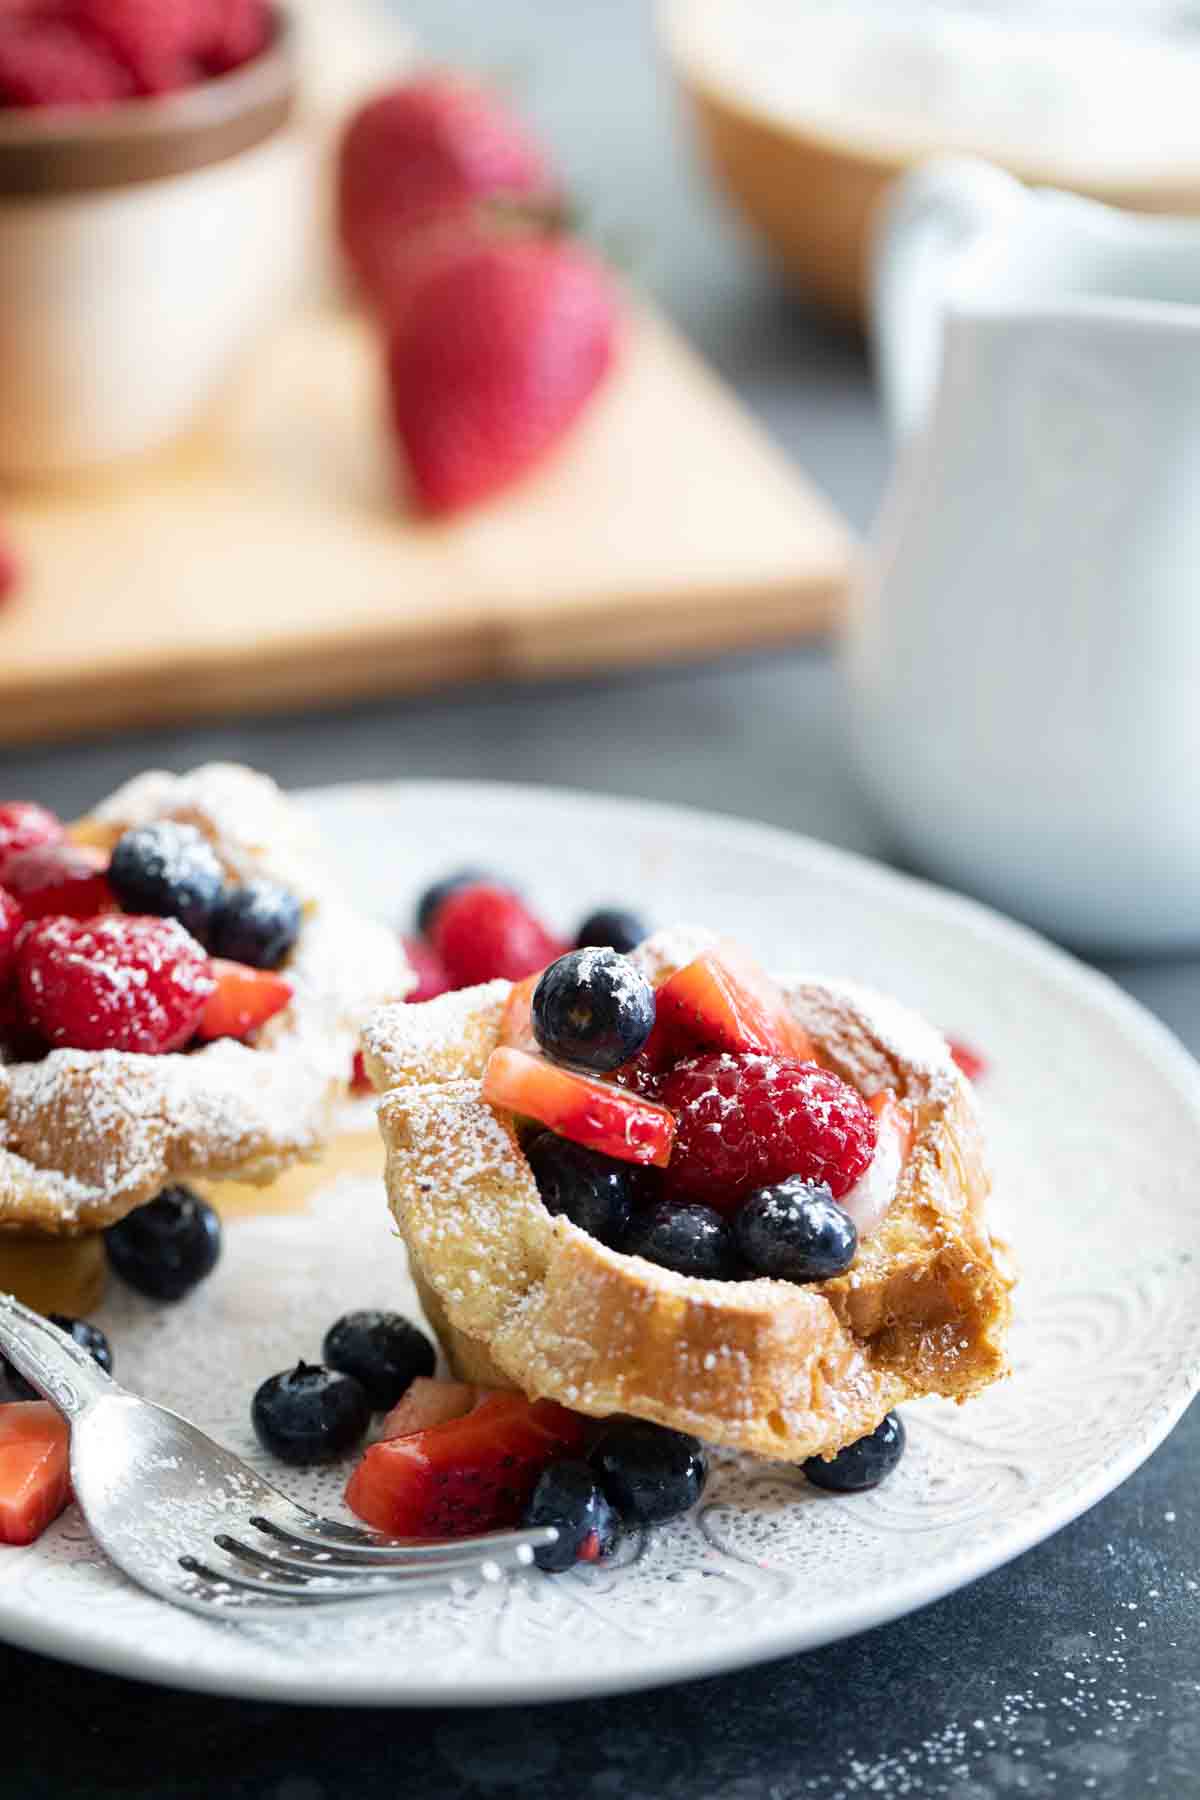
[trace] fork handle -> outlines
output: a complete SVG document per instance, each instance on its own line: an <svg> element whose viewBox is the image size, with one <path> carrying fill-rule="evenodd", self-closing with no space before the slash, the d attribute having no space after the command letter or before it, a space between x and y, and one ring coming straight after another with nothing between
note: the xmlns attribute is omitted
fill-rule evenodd
<svg viewBox="0 0 1200 1800"><path fill-rule="evenodd" d="M69 1419L76 1419L99 1398L122 1390L72 1337L7 1293L0 1293L0 1351L20 1374Z"/></svg>

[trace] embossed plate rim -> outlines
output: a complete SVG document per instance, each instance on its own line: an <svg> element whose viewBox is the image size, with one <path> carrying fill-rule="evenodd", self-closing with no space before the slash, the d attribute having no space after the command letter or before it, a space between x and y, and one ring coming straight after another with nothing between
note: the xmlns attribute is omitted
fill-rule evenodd
<svg viewBox="0 0 1200 1800"><path fill-rule="evenodd" d="M266 1656L263 1668L226 1671L217 1663L190 1663L183 1654L81 1634L68 1612L33 1618L12 1611L0 1586L0 1637L25 1648L142 1680L249 1698L328 1704L486 1704L546 1701L623 1691L722 1672L832 1642L913 1611L996 1568L1063 1527L1127 1478L1163 1440L1200 1386L1200 1324L1189 1326L1188 1360L1174 1369L1136 1430L1118 1450L1062 1487L1036 1495L1025 1510L982 1530L940 1562L810 1613L795 1610L773 1627L728 1622L687 1649L631 1649L626 1666L592 1671L578 1663L530 1677L493 1665L484 1675L447 1682L371 1675L350 1680L314 1656L281 1670ZM434 815L439 806L481 810L481 817L516 810L526 820L542 816L548 834L565 807L575 823L584 815L590 830L627 826L736 859L739 850L774 862L784 879L804 878L854 891L870 904L943 922L959 942L972 937L1001 959L1015 958L1047 983L1085 1003L1183 1103L1200 1146L1200 1069L1168 1030L1109 980L1020 926L975 903L842 850L770 827L693 809L538 786L427 781L352 784L308 791L302 795L333 832L363 809L393 820ZM215 1634L238 1629L213 1624Z"/></svg>

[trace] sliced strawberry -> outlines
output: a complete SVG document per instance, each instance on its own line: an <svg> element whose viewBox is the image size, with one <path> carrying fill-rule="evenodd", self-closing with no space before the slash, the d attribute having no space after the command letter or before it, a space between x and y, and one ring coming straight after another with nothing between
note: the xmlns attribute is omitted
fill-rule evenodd
<svg viewBox="0 0 1200 1800"><path fill-rule="evenodd" d="M69 1429L61 1415L45 1401L0 1404L0 1544L31 1545L64 1509L70 1498L69 1457Z"/></svg>
<svg viewBox="0 0 1200 1800"><path fill-rule="evenodd" d="M501 1017L499 1041L501 1045L535 1054L540 1050L532 1026L531 1007L533 993L541 977L540 971L513 985Z"/></svg>
<svg viewBox="0 0 1200 1800"><path fill-rule="evenodd" d="M107 878L109 854L97 847L62 842L31 847L6 858L3 885L18 898L27 919L56 914L83 920L117 909Z"/></svg>
<svg viewBox="0 0 1200 1800"><path fill-rule="evenodd" d="M648 1051L652 1065L710 1050L763 1053L796 1061L810 1061L814 1054L810 1037L791 1013L783 993L756 963L730 945L704 954L676 972L658 989L656 1023Z"/></svg>
<svg viewBox="0 0 1200 1800"><path fill-rule="evenodd" d="M675 1135L675 1119L669 1109L628 1089L553 1064L536 1055L502 1046L493 1051L484 1074L483 1095L493 1105L544 1124L559 1135L620 1160L663 1167L669 1162Z"/></svg>
<svg viewBox="0 0 1200 1800"><path fill-rule="evenodd" d="M406 997L409 1003L421 1003L451 990L453 983L440 955L425 938L416 936L406 936L402 940L404 950L409 963L417 977L417 985Z"/></svg>
<svg viewBox="0 0 1200 1800"><path fill-rule="evenodd" d="M206 1001L197 1031L199 1038L207 1041L226 1037L243 1039L268 1021L289 1004L294 990L290 981L277 973L214 957L209 967L217 985Z"/></svg>
<svg viewBox="0 0 1200 1800"><path fill-rule="evenodd" d="M988 1064L985 1058L977 1050L960 1040L948 1039L951 1057L961 1072L968 1080L977 1081L987 1073Z"/></svg>
<svg viewBox="0 0 1200 1800"><path fill-rule="evenodd" d="M530 1402L517 1392L492 1394L466 1416L371 1446L355 1470L346 1489L346 1504L367 1524L392 1536L411 1538L453 1538L517 1524L544 1467L581 1447L588 1432L587 1421L549 1401Z"/></svg>
<svg viewBox="0 0 1200 1800"><path fill-rule="evenodd" d="M385 1417L379 1434L382 1441L410 1435L437 1427L464 1416L480 1403L483 1391L469 1384L417 1376L400 1400Z"/></svg>

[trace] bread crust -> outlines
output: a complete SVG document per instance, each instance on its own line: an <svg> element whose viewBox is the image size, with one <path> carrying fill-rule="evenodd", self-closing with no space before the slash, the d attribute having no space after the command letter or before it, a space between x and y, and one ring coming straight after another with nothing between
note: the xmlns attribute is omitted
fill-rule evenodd
<svg viewBox="0 0 1200 1800"><path fill-rule="evenodd" d="M890 1000L845 982L796 981L785 989L792 1009L813 1038L820 1059L868 1095L889 1086L914 1108L916 1135L889 1208L843 1277L806 1286L768 1279L728 1282L687 1278L608 1248L544 1207L511 1119L482 1100L481 1075L498 1034L509 983L499 982L419 1006L385 1008L371 1019L365 1037L365 1064L380 1092L390 1205L409 1252L414 1278L455 1373L465 1380L520 1389L593 1415L628 1413L695 1433L708 1441L789 1461L830 1454L872 1430L895 1404L930 1392L964 1400L1005 1374L1012 1274L985 1221L989 1179L972 1093L937 1032ZM665 934L643 948L645 964L661 977L695 951L696 935Z"/></svg>
<svg viewBox="0 0 1200 1800"><path fill-rule="evenodd" d="M347 904L321 869L318 849L303 816L268 778L234 765L216 764L179 776L154 772L132 781L72 829L76 840L110 848L125 829L157 818L194 824L209 838L232 881L267 875L292 888L304 906L300 935L285 970L295 989L291 1004L264 1028L253 1046L224 1039L193 1051L159 1056L58 1050L35 1062L0 1065L0 1228L70 1236L109 1225L175 1181L233 1178L265 1184L290 1164L321 1155L345 1098L361 1022L373 1005L408 992L415 980L392 931L365 919Z"/></svg>

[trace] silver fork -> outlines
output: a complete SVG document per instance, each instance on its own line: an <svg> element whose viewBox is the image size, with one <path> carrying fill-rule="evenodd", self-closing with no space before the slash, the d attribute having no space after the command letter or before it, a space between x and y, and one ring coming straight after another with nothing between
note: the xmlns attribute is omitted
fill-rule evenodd
<svg viewBox="0 0 1200 1800"><path fill-rule="evenodd" d="M493 1583L532 1562L534 1549L556 1541L552 1526L436 1542L401 1540L324 1518L295 1503L243 1462L173 1412L138 1398L115 1383L71 1337L12 1297L0 1293L0 1349L15 1368L67 1418L71 1426L70 1469L75 1497L97 1543L130 1580L176 1605L210 1617L259 1617L302 1608L384 1598L460 1580L469 1575Z"/></svg>

